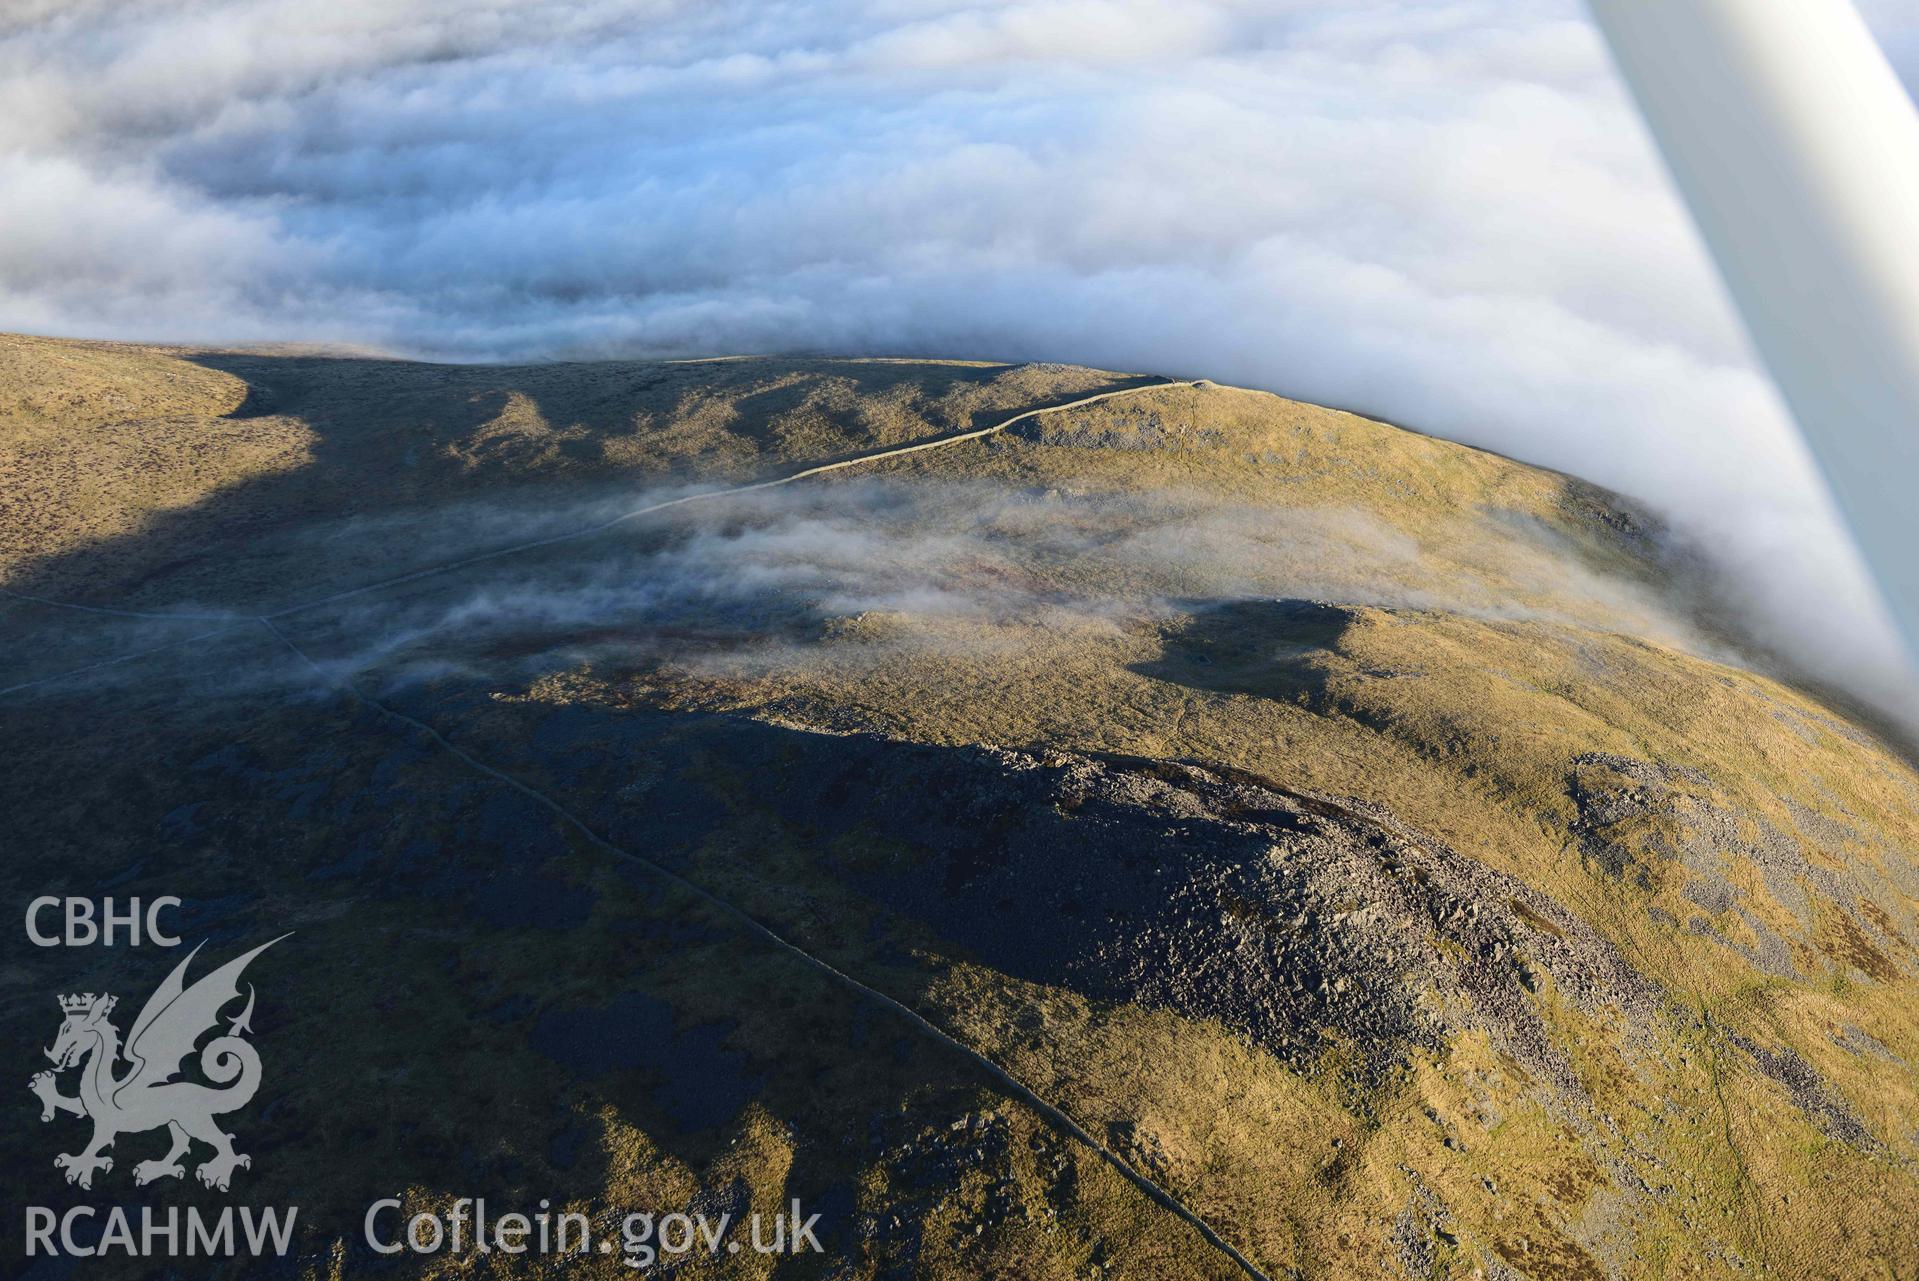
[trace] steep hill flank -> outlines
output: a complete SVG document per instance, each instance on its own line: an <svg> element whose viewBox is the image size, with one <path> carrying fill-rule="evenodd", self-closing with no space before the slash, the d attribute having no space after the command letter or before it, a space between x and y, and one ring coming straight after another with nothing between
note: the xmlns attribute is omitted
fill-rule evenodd
<svg viewBox="0 0 1919 1281"><path fill-rule="evenodd" d="M260 970L260 1037L276 1101L235 1119L259 1154L247 1199L300 1202L308 1251L362 1260L357 1216L374 1197L574 1200L591 1211L804 1202L828 1215L836 1276L1244 1276L1195 1219L1272 1276L1902 1276L1918 1265L1919 1173L1919 775L1895 747L1699 624L1654 521L1580 480L1263 393L1054 366L809 359L456 368L354 358L114 348L3 340L0 568L9 893L182 894L189 932L218 951L297 928L285 966ZM149 991L151 959L119 952L75 967L40 955L0 972L0 1019L13 1045L47 1044L56 987ZM57 1204L48 1126L0 1139L12 1199ZM877 457L1109 391L1126 393L929 450ZM856 465L765 490L719 493L858 458Z"/></svg>

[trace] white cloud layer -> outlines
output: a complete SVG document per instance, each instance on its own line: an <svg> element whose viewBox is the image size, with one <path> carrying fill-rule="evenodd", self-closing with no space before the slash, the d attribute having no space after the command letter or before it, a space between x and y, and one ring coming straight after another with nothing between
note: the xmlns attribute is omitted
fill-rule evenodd
<svg viewBox="0 0 1919 1281"><path fill-rule="evenodd" d="M331 339L454 358L809 350L1049 359L1211 376L1360 410L1586 476L1647 500L1705 546L1765 637L1808 666L1919 722L1893 637L1589 27L1572 0L12 0L0 20L0 327L37 332L184 340ZM1866 7L1904 71L1919 69L1919 0L1877 0Z"/></svg>

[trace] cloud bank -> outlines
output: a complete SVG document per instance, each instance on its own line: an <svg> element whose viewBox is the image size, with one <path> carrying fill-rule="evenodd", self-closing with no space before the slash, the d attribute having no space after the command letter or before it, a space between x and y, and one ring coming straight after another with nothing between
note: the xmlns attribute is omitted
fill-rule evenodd
<svg viewBox="0 0 1919 1281"><path fill-rule="evenodd" d="M1573 0L626 0L16 0L0 17L0 327L36 332L184 340L325 339L451 359L798 350L1048 359L1216 377L1354 409L1586 476L1649 501L1709 551L1729 593L1800 663L1899 710L1918 709L1891 635L1785 415L1761 374L1592 30ZM1906 72L1919 65L1919 0L1876 0L1868 12Z"/></svg>

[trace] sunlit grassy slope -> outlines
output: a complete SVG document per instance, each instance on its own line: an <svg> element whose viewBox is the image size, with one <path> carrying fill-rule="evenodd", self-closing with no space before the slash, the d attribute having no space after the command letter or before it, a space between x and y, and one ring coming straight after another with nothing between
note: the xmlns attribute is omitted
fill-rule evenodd
<svg viewBox="0 0 1919 1281"><path fill-rule="evenodd" d="M1004 434L655 516L283 616L277 625L330 673L559 801L616 846L715 893L1009 1069L1275 1275L1911 1277L1919 1266L1919 779L1903 752L1843 708L1748 657L1729 624L1676 580L1678 555L1649 517L1589 484L1345 414L1209 384L1158 389L1024 422ZM230 1120L258 1156L245 1199L300 1203L306 1274L366 1271L358 1216L375 1196L570 1203L589 1211L770 1208L796 1196L823 1212L833 1252L791 1276L1237 1276L1227 1259L947 1047L786 956L647 868L613 855L401 721L326 688L261 625L96 616L13 598L0 611L0 687L197 640L6 696L3 789L10 893L180 894L213 952L299 930L259 965L264 1102ZM1073 368L914 361L768 360L456 368L305 354L196 352L0 338L0 586L122 611L255 614L591 524L661 499L984 426L1027 409L1154 380ZM49 1042L62 988L144 995L164 968L139 954L21 955L0 970L7 1044ZM6 1129L9 1202L73 1198L48 1163L79 1137L67 1124ZM682 1276L766 1274L753 1256L690 1260Z"/></svg>

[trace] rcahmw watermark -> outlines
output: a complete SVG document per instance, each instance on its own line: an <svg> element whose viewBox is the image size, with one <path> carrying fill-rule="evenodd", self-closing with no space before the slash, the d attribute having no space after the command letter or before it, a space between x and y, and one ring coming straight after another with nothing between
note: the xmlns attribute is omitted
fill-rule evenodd
<svg viewBox="0 0 1919 1281"><path fill-rule="evenodd" d="M580 1254L620 1252L628 1267L645 1268L660 1260L676 1261L697 1253L777 1255L824 1252L814 1229L821 1215L805 1215L797 1198L790 1203L790 1213L753 1214L737 1222L732 1215L630 1213L620 1220L617 1236L596 1236L588 1216L575 1212L553 1213L543 1198L534 1214L511 1212L490 1218L484 1198L461 1198L443 1213L425 1211L406 1217L399 1198L385 1198L369 1206L362 1224L367 1245L380 1254Z"/></svg>
<svg viewBox="0 0 1919 1281"><path fill-rule="evenodd" d="M179 1257L285 1256L291 1242L298 1207L263 1208L225 1206L216 1211L192 1206L142 1206L133 1211L116 1204L102 1212L86 1204L59 1213L47 1206L26 1206L25 1219L26 1256L108 1257L117 1255L134 1258Z"/></svg>

